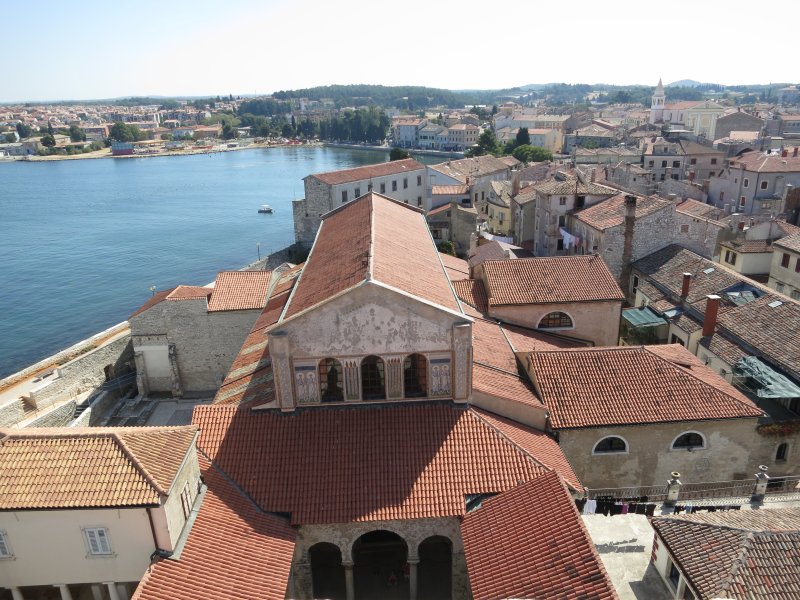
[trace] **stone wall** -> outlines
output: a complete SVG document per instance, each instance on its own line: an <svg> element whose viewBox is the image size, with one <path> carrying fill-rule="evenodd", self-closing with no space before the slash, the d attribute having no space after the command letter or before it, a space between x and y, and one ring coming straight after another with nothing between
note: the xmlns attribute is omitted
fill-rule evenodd
<svg viewBox="0 0 800 600"><path fill-rule="evenodd" d="M703 189L702 186L681 180L668 179L657 183L657 190L660 195L666 197L671 194L675 194L679 199L693 199L698 201L705 202L708 195Z"/></svg>
<svg viewBox="0 0 800 600"><path fill-rule="evenodd" d="M27 426L33 428L56 427L63 427L67 425L73 420L76 404L76 400L69 400L63 404L49 411L45 414L29 423Z"/></svg>
<svg viewBox="0 0 800 600"><path fill-rule="evenodd" d="M16 399L0 407L0 427L9 427L21 421L24 417L23 404L21 400Z"/></svg>
<svg viewBox="0 0 800 600"><path fill-rule="evenodd" d="M26 394L28 401L39 409L66 398L73 398L82 393L98 386L107 380L123 374L133 369L133 356L130 333L86 353L57 368L56 373L39 387L32 390Z"/></svg>
<svg viewBox="0 0 800 600"><path fill-rule="evenodd" d="M443 536L452 542L452 600L471 600L471 595L460 529L459 520L454 517L405 520L377 521L337 524L302 525L298 531L292 568L289 597L301 600L309 600L313 598L313 588L309 549L317 543L329 543L338 547L341 553L343 566L352 569L353 563L353 545L363 534L380 530L389 531L398 535L406 542L408 562L413 564L419 561L419 547L422 542L433 536Z"/></svg>

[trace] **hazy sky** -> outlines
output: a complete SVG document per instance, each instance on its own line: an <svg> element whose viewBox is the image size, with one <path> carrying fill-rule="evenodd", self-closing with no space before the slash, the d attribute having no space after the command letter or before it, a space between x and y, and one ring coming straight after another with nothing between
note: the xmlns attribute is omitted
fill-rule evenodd
<svg viewBox="0 0 800 600"><path fill-rule="evenodd" d="M800 70L783 24L800 18L800 0L773 0L765 4L732 0L673 0L663 3L648 0L479 2L471 0L368 0L139 0L135 1L41 0L31 3L0 0L3 18L3 56L0 71L0 101L106 98L135 95L185 95L250 94L338 83L368 83L390 85L422 85L452 89L497 88L556 81L570 83L655 84L660 75L666 83L686 78L725 84L799 81ZM769 26L775 27L775 41L769 41Z"/></svg>

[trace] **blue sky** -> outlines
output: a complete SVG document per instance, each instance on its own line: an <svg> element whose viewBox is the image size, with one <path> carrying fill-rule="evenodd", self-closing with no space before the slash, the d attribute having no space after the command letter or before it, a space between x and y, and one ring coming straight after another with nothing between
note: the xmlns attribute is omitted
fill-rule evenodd
<svg viewBox="0 0 800 600"><path fill-rule="evenodd" d="M660 75L667 82L685 78L728 84L746 83L795 82L800 75L779 19L763 20L757 5L741 0L675 0L663 2L625 0L554 2L528 0L495 3L471 0L405 0L399 2L352 0L191 0L84 1L44 0L28 3L0 0L5 27L0 85L0 101L107 98L136 95L188 95L249 94L337 83L371 83L389 85L423 85L453 89L494 88L557 81L573 83L655 84ZM798 0L771 0L769 14L800 17ZM777 28L774 43L764 31L771 23Z"/></svg>

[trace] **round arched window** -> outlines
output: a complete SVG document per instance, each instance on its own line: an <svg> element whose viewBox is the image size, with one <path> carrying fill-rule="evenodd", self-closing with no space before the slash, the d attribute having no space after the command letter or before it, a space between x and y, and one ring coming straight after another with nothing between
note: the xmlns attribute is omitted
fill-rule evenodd
<svg viewBox="0 0 800 600"><path fill-rule="evenodd" d="M593 452L597 454L616 453L622 453L627 452L628 448L625 440L619 437L614 436L610 436L600 440L595 446Z"/></svg>
<svg viewBox="0 0 800 600"><path fill-rule="evenodd" d="M542 329L565 328L572 328L573 324L572 319L565 313L556 311L543 316L539 323L538 328Z"/></svg>
<svg viewBox="0 0 800 600"><path fill-rule="evenodd" d="M680 435L673 441L672 448L675 449L699 449L705 447L705 440L701 434L694 432L688 432Z"/></svg>

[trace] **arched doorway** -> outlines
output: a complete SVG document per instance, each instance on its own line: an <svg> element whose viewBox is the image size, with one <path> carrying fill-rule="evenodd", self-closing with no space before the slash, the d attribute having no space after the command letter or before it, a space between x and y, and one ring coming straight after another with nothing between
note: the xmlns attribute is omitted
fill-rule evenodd
<svg viewBox="0 0 800 600"><path fill-rule="evenodd" d="M406 542L397 534L383 530L377 530L365 534L358 538L353 546L354 576L354 588L356 600L409 600L409 583L405 576L408 551Z"/></svg>
<svg viewBox="0 0 800 600"><path fill-rule="evenodd" d="M385 365L383 360L379 356L370 355L363 359L361 365L362 396L363 400L382 400L386 398L385 383Z"/></svg>
<svg viewBox="0 0 800 600"><path fill-rule="evenodd" d="M452 542L444 536L433 536L424 540L419 546L418 552L420 561L418 567L418 600L450 600L452 589Z"/></svg>
<svg viewBox="0 0 800 600"><path fill-rule="evenodd" d="M334 600L346 600L346 587L344 569L342 565L341 552L337 546L331 543L321 542L308 549L312 576L313 594L314 598L324 598Z"/></svg>

